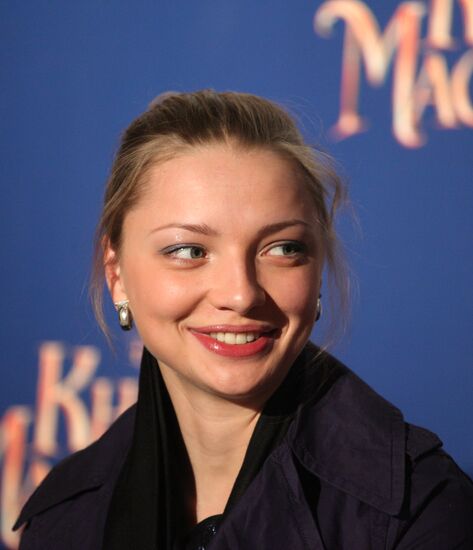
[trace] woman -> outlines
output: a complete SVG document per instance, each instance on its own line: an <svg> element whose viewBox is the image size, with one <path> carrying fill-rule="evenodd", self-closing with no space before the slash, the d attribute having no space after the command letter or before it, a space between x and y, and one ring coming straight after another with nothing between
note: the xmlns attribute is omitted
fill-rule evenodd
<svg viewBox="0 0 473 550"><path fill-rule="evenodd" d="M339 362L307 341L321 310L321 278L326 266L343 294L344 281L332 219L342 193L340 181L321 156L305 145L291 118L275 104L249 94L204 92L163 95L127 129L122 140L107 187L99 229L94 284L95 300L101 325L102 268L123 329L135 324L144 345L137 405L125 413L100 440L57 466L27 503L15 527L25 524L21 549L264 549L473 548L473 486L443 450L437 437L426 430L405 424L399 411L376 394Z"/></svg>

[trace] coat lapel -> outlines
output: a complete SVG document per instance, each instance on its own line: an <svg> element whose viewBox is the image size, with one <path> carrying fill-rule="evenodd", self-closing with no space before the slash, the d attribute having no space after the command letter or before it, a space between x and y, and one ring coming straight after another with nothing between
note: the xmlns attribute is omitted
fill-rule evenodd
<svg viewBox="0 0 473 550"><path fill-rule="evenodd" d="M309 410L301 410L288 436L294 453L303 466L321 479L340 490L385 513L392 515L399 513L403 502L405 491L405 425L401 412L377 394L354 374L347 369L346 374L338 379L328 393Z"/></svg>
<svg viewBox="0 0 473 550"><path fill-rule="evenodd" d="M320 534L306 501L295 466L291 457L291 451L287 445L282 445L273 453L240 500L231 511L221 526L210 546L219 550L234 550L243 548L263 550L272 550L276 548L319 550L325 550Z"/></svg>

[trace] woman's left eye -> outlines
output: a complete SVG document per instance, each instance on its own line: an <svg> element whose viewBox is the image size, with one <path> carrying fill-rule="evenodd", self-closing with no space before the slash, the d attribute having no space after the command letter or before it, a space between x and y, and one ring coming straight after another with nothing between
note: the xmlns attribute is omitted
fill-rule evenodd
<svg viewBox="0 0 473 550"><path fill-rule="evenodd" d="M169 249L165 252L166 255L171 256L178 259L190 260L201 259L205 257L205 251L202 247L189 245L187 246L180 246Z"/></svg>
<svg viewBox="0 0 473 550"><path fill-rule="evenodd" d="M302 243L295 241L289 241L285 242L279 243L273 246L267 251L267 255L273 256L292 257L300 255L306 252L306 246Z"/></svg>

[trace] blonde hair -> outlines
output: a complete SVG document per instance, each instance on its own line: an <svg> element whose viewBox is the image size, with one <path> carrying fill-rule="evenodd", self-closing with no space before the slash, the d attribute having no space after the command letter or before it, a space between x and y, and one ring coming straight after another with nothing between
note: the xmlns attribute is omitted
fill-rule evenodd
<svg viewBox="0 0 473 550"><path fill-rule="evenodd" d="M245 148L265 148L282 155L291 161L301 174L314 201L319 219L328 268L332 311L336 308L338 315L333 315L332 325L339 325L346 320L349 297L347 272L334 226L334 214L345 197L345 188L329 156L305 142L293 119L282 107L271 101L255 95L244 93L204 90L190 93L180 93L168 92L157 97L145 112L135 119L125 131L115 157L106 187L102 212L97 228L90 290L92 302L97 320L107 337L108 331L103 312L104 264L104 243L108 242L116 254L120 251L123 222L126 214L136 203L140 197L147 173L151 167L180 155L191 148L216 143L233 142Z"/></svg>

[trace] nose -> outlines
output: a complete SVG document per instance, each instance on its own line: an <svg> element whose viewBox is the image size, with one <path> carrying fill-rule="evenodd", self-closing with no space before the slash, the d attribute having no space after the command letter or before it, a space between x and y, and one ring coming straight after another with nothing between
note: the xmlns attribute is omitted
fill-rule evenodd
<svg viewBox="0 0 473 550"><path fill-rule="evenodd" d="M254 262L248 260L243 258L239 259L232 258L231 260L227 260L224 265L215 266L214 274L210 290L208 295L212 305L218 309L234 311L241 315L247 314L253 309L264 304L266 297L266 293L263 287L258 283L257 271Z"/></svg>

